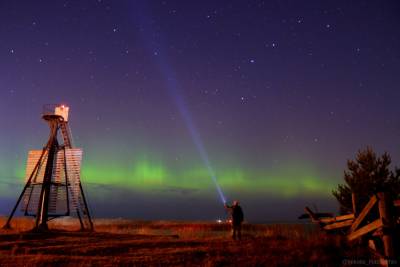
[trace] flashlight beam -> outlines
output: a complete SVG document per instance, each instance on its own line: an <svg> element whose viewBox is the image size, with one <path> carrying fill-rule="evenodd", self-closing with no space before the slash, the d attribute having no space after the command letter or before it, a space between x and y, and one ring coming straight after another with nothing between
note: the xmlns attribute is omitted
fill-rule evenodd
<svg viewBox="0 0 400 267"><path fill-rule="evenodd" d="M174 101L183 119L187 129L205 167L215 186L221 202L226 203L226 200L222 190L219 184L214 170L211 164L206 150L204 146L199 133L196 127L191 114L185 102L181 88L176 77L174 69L169 63L166 51L162 45L166 42L163 42L161 34L154 30L154 24L147 12L146 2L135 3L137 4L142 4L141 8L135 7L135 16L142 28L139 35L144 43L149 53L154 55L153 59L166 82L167 88L170 95ZM154 36L158 36L158 43L154 42ZM157 54L153 52L157 50Z"/></svg>

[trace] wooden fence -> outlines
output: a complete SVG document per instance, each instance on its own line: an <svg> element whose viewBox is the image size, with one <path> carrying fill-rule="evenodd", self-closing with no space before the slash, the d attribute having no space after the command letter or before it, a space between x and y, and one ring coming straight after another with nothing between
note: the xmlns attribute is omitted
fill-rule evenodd
<svg viewBox="0 0 400 267"><path fill-rule="evenodd" d="M400 207L400 200L391 201L387 193L379 193L371 197L369 201L359 213L355 201L356 196L352 193L353 213L340 216L326 216L328 213L315 213L306 206L305 210L307 214L299 218L310 218L313 222L318 224L324 231L336 231L344 233L348 242L353 242L357 240L362 240L367 241L369 247L372 251L380 260L381 266L389 266L392 261L396 262L395 257L400 254L400 251L395 251L394 241L400 241L394 239L399 238L396 234L396 229L399 225L399 218L396 209ZM371 212L376 205L379 212ZM376 242L380 240L382 242Z"/></svg>

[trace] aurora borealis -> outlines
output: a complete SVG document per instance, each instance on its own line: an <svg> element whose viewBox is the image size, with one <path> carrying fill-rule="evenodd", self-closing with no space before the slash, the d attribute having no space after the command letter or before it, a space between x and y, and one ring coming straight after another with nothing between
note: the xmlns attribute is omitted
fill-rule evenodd
<svg viewBox="0 0 400 267"><path fill-rule="evenodd" d="M385 151L391 153L394 165L400 166L399 80L400 59L399 4L395 1L310 1L303 3L296 1L120 1L95 0L91 1L18 1L0 2L0 215L8 213L22 188L27 150L42 148L48 135L47 125L40 118L42 105L50 103L64 103L70 106L70 124L75 145L84 149L82 179L94 217L126 217L144 219L215 219L225 215L207 166L209 164L228 200L239 199L249 220L257 221L280 220L295 220L306 205L314 205L324 211L336 211L336 204L330 191L342 181L347 159L353 158L358 150L370 144L378 153Z"/></svg>

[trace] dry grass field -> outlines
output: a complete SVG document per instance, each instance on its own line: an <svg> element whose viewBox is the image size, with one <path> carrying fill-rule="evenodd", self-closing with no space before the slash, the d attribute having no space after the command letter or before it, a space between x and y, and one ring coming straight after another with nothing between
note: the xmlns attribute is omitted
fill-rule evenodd
<svg viewBox="0 0 400 267"><path fill-rule="evenodd" d="M0 266L342 266L346 259L358 259L367 253L358 249L345 247L341 239L337 236L327 236L311 225L291 224L280 224L262 225L248 224L244 225L242 241L234 241L229 238L229 225L224 223L153 221L143 221L116 219L95 219L95 233L79 232L79 223L73 219L54 220L50 224L52 232L43 234L29 232L33 225L33 221L26 218L18 218L13 221L13 230L0 230ZM4 224L5 218L0 218L0 225Z"/></svg>

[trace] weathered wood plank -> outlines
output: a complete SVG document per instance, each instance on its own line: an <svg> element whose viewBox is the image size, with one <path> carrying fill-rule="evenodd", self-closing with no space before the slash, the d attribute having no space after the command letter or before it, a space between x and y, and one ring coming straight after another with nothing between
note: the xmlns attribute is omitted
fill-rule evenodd
<svg viewBox="0 0 400 267"><path fill-rule="evenodd" d="M331 218L320 218L319 221L326 224L331 223L333 223L337 221L333 218L335 217Z"/></svg>
<svg viewBox="0 0 400 267"><path fill-rule="evenodd" d="M391 211L392 209L392 203L390 203L390 198L388 194L383 192L379 192L381 193L378 193L379 203L378 203L380 218L383 223L385 229L386 228L392 228L393 224ZM382 242L383 240L384 248L384 253L385 257L389 258L393 258L395 254L394 252L393 239L391 234L387 233L387 231L383 231Z"/></svg>
<svg viewBox="0 0 400 267"><path fill-rule="evenodd" d="M371 253L378 259L376 263L374 264L378 264L378 260L379 262L379 266L384 267L389 267L388 262L385 258L381 253L376 245L375 241L370 239L368 243L368 246ZM375 233L374 234L375 236Z"/></svg>
<svg viewBox="0 0 400 267"><path fill-rule="evenodd" d="M347 227L351 226L353 224L353 220L346 220L348 221L343 221L330 224L327 225L322 228L325 230L331 230L340 228Z"/></svg>
<svg viewBox="0 0 400 267"><path fill-rule="evenodd" d="M352 202L353 214L357 215L358 209L357 211L356 200L356 195L353 191L352 194Z"/></svg>
<svg viewBox="0 0 400 267"><path fill-rule="evenodd" d="M362 227L356 231L352 232L347 236L347 240L350 241L354 240L376 229L383 226L382 220L381 219L377 219L371 223Z"/></svg>
<svg viewBox="0 0 400 267"><path fill-rule="evenodd" d="M324 218L333 218L334 216L334 214L332 213L314 213L314 214L317 219ZM297 218L300 219L308 219L310 218L309 214L305 213L303 214L302 214Z"/></svg>
<svg viewBox="0 0 400 267"><path fill-rule="evenodd" d="M313 222L319 222L319 221L315 215L314 212L310 211L312 210L307 207L305 207L305 210L307 214L309 214L310 217Z"/></svg>
<svg viewBox="0 0 400 267"><path fill-rule="evenodd" d="M348 214L346 215L336 216L335 219L336 221L340 221L352 219L356 219L355 218L354 214Z"/></svg>
<svg viewBox="0 0 400 267"><path fill-rule="evenodd" d="M352 219L356 218L354 216L354 214L346 214L348 215L344 215L328 218L320 218L319 220L323 223L331 223L343 221Z"/></svg>
<svg viewBox="0 0 400 267"><path fill-rule="evenodd" d="M368 247L375 253L377 253L377 250L376 245L374 241L375 240L370 239L369 241L368 239Z"/></svg>
<svg viewBox="0 0 400 267"><path fill-rule="evenodd" d="M372 196L367 204L356 219L355 220L353 224L350 229L350 233L355 231L366 216L371 209L375 204L377 202L377 198L374 194L374 196Z"/></svg>

